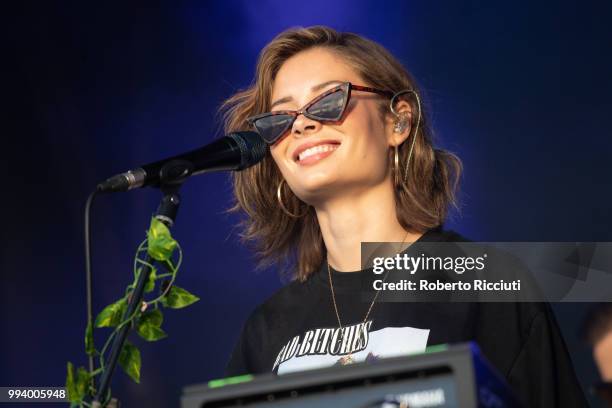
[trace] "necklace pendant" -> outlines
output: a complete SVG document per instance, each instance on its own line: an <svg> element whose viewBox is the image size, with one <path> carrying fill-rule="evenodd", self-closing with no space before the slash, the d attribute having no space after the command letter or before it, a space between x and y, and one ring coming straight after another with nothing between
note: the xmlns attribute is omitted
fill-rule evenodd
<svg viewBox="0 0 612 408"><path fill-rule="evenodd" d="M351 353L339 359L338 361L340 365L347 365L355 363L355 361Z"/></svg>

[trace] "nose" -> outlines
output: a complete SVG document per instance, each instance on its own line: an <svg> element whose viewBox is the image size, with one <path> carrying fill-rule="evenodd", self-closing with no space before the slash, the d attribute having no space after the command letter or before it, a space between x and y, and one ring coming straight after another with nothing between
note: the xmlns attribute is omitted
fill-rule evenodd
<svg viewBox="0 0 612 408"><path fill-rule="evenodd" d="M320 130L322 124L319 122L309 118L302 114L299 114L295 120L292 127L292 136L297 137L307 136Z"/></svg>

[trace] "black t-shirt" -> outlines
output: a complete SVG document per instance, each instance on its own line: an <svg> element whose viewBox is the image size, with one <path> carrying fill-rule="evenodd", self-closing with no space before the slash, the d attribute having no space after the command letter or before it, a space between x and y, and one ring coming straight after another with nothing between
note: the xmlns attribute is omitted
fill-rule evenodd
<svg viewBox="0 0 612 408"><path fill-rule="evenodd" d="M364 323L371 302L363 301L359 295L365 271L343 272L331 271L337 306L342 325L340 330L332 301L326 261L318 271L304 282L294 281L282 288L252 312L244 326L226 369L226 375L290 372L345 363L348 355L356 361L403 355L424 350L427 345L475 341L488 359L507 380L519 397L530 407L578 407L587 406L582 390L577 380L564 342L550 307L544 303L407 303L377 302ZM425 233L417 242L467 241L460 234L438 228Z"/></svg>

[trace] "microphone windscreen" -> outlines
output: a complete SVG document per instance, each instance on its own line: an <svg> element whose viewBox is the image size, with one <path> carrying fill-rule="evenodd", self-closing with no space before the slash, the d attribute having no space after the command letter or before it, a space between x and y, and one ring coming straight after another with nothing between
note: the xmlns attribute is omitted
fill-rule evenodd
<svg viewBox="0 0 612 408"><path fill-rule="evenodd" d="M228 137L232 138L237 144L241 153L241 162L237 170L242 170L258 163L265 157L267 149L267 145L258 133L250 131L245 131L241 132L237 132L231 133Z"/></svg>

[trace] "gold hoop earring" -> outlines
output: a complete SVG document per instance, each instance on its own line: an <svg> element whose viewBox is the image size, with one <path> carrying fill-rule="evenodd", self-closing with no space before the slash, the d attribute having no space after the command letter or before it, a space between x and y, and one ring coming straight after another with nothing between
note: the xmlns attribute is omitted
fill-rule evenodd
<svg viewBox="0 0 612 408"><path fill-rule="evenodd" d="M286 179L282 179L278 186L277 191L277 197L281 210L290 217L293 218L300 218L306 215L306 214L308 210L305 211L301 214L297 215L292 213L287 209L283 203L282 198L282 186Z"/></svg>
<svg viewBox="0 0 612 408"><path fill-rule="evenodd" d="M394 172L394 181L396 189L401 187L401 181L399 163L399 154L398 150L399 150L398 146L394 146L394 164L393 168Z"/></svg>

